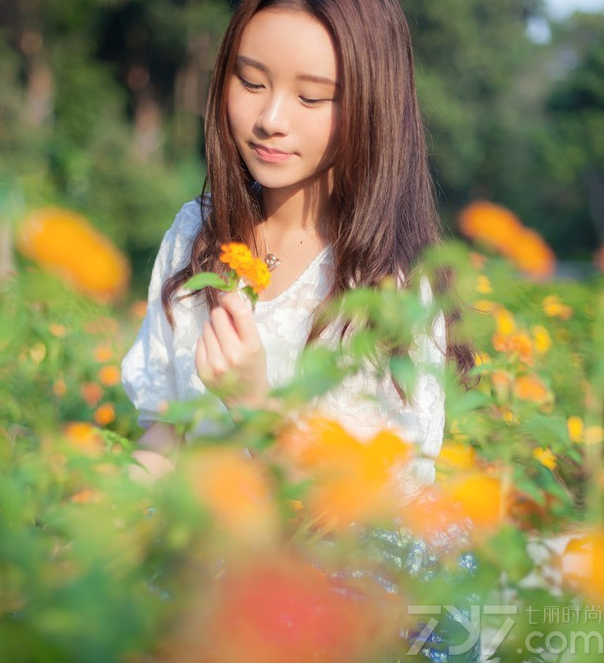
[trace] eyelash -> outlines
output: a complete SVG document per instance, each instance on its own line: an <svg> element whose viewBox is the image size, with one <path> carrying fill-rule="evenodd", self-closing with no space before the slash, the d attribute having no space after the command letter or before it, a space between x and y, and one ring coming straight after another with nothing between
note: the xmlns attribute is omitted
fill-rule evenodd
<svg viewBox="0 0 604 663"><path fill-rule="evenodd" d="M238 76L244 88L252 92L258 91L264 87L262 84L255 84L248 81L241 76ZM321 102L330 101L329 99L310 99L305 97L299 96L302 103L308 106L315 106L321 103Z"/></svg>

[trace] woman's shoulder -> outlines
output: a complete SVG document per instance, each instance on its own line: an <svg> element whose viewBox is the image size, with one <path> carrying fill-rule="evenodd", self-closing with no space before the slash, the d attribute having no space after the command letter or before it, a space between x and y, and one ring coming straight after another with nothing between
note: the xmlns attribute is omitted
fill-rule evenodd
<svg viewBox="0 0 604 663"><path fill-rule="evenodd" d="M192 240L198 233L203 223L207 218L211 209L211 198L209 193L202 197L198 197L184 204L176 215L173 223L168 232L176 238L182 238L186 241Z"/></svg>
<svg viewBox="0 0 604 663"><path fill-rule="evenodd" d="M184 204L176 215L172 224L165 234L161 243L156 261L156 266L163 279L185 267L191 256L191 247L210 211L210 200L208 195L203 198L199 197Z"/></svg>

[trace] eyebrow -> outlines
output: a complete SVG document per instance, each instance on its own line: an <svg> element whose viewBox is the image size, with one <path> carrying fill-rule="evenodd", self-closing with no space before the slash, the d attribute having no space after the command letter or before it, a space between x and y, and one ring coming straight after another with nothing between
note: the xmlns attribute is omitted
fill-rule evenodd
<svg viewBox="0 0 604 663"><path fill-rule="evenodd" d="M299 80L308 81L323 84L328 84L340 88L341 84L327 77L311 74L298 74L295 79ZM262 63L246 56L240 55L237 58L237 64L241 64L253 67L265 73L269 73L268 67Z"/></svg>

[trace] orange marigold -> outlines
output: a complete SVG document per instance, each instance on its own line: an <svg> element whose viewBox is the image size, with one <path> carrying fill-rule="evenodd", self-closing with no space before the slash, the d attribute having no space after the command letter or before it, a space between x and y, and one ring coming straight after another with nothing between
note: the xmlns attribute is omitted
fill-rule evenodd
<svg viewBox="0 0 604 663"><path fill-rule="evenodd" d="M252 288L257 295L270 284L271 277L268 267L264 261L258 258L254 257L249 249L246 245L241 243L232 242L221 246L221 250L220 261L226 264L233 269L239 278L243 278Z"/></svg>
<svg viewBox="0 0 604 663"><path fill-rule="evenodd" d="M100 453L104 447L104 442L97 428L87 422L69 422L64 426L63 431L66 440L74 447L80 450L90 453Z"/></svg>
<svg viewBox="0 0 604 663"><path fill-rule="evenodd" d="M604 557L604 529L596 528L574 538L568 542L564 551L560 558L560 566L564 582L575 591L580 591L590 599L600 603L604 598L604 566L601 562Z"/></svg>
<svg viewBox="0 0 604 663"><path fill-rule="evenodd" d="M101 399L103 395L103 390L101 386L95 383L91 382L86 382L81 385L80 389L80 393L85 402L91 407L95 407Z"/></svg>
<svg viewBox="0 0 604 663"><path fill-rule="evenodd" d="M461 232L471 239L478 241L497 251L509 259L522 271L536 277L547 277L553 275L555 268L555 255L540 235L533 230L525 227L518 218L509 210L501 206L485 201L476 201L461 211L459 218L459 228Z"/></svg>
<svg viewBox="0 0 604 663"><path fill-rule="evenodd" d="M187 464L187 472L196 495L218 524L228 534L247 543L269 543L275 540L278 530L278 516L268 478L258 463L243 455L239 449L227 448L207 448L192 457Z"/></svg>
<svg viewBox="0 0 604 663"><path fill-rule="evenodd" d="M98 407L94 414L94 418L95 422L101 426L105 426L114 421L116 417L114 405L110 403L105 403Z"/></svg>
<svg viewBox="0 0 604 663"><path fill-rule="evenodd" d="M500 478L479 472L474 472L459 478L444 490L459 507L464 514L480 529L492 529L501 525L506 516L506 507L503 484Z"/></svg>
<svg viewBox="0 0 604 663"><path fill-rule="evenodd" d="M513 390L517 398L525 401L537 403L545 403L550 397L550 393L548 389L537 375L533 374L524 374L516 378Z"/></svg>
<svg viewBox="0 0 604 663"><path fill-rule="evenodd" d="M57 208L46 208L34 212L26 218L20 227L17 236L17 245L21 253L44 268L57 274L84 292L101 301L111 301L122 295L128 284L130 276L130 268L127 258L105 237L88 223L84 217L71 211Z"/></svg>
<svg viewBox="0 0 604 663"><path fill-rule="evenodd" d="M556 317L562 320L568 320L572 315L572 308L567 305L563 304L557 295L551 295L544 298L543 305L545 314L549 317Z"/></svg>
<svg viewBox="0 0 604 663"><path fill-rule="evenodd" d="M117 366L113 365L106 365L99 370L98 377L101 384L107 387L114 386L120 383L121 375L120 370Z"/></svg>
<svg viewBox="0 0 604 663"><path fill-rule="evenodd" d="M359 441L337 422L319 418L308 421L308 429L291 435L288 441L290 457L299 467L307 471L317 480L309 494L310 509L324 525L338 528L388 515L396 503L396 471L401 469L411 459L411 446L389 431L381 431L372 439L366 442Z"/></svg>

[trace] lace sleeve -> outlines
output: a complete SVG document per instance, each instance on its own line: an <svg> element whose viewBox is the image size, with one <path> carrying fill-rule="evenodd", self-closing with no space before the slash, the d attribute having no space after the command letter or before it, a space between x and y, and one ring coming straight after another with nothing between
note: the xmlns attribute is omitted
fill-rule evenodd
<svg viewBox="0 0 604 663"><path fill-rule="evenodd" d="M174 333L168 321L162 306L161 295L162 286L166 279L184 266L189 260L191 243L200 226L201 218L199 202L194 201L184 205L176 217L172 226L165 234L155 261L149 286L147 312L141 328L132 347L123 359L122 366L122 382L126 393L138 411L140 425L147 429L158 417L164 405L178 397L174 364Z"/></svg>

